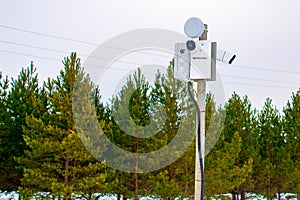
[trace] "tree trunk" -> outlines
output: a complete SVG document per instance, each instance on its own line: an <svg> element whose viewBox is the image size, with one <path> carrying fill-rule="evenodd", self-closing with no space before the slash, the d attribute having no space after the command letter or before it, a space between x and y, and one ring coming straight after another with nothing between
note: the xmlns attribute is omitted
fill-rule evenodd
<svg viewBox="0 0 300 200"><path fill-rule="evenodd" d="M232 200L237 200L236 194L233 190L232 193Z"/></svg>
<svg viewBox="0 0 300 200"><path fill-rule="evenodd" d="M188 191L189 183L188 178L186 178L184 186L184 191L182 197L183 200L185 196L186 198L188 195ZM188 164L186 161L185 166L186 177L188 177Z"/></svg>
<svg viewBox="0 0 300 200"><path fill-rule="evenodd" d="M300 164L298 167L298 191L300 191ZM300 192L298 192L297 196L297 200L300 200Z"/></svg>
<svg viewBox="0 0 300 200"><path fill-rule="evenodd" d="M68 158L65 162L65 168L66 174L64 178L64 183L67 187L69 184L68 174L69 166L69 160ZM64 197L65 200L71 200L72 198L71 199L72 194L68 192L67 192Z"/></svg>
<svg viewBox="0 0 300 200"><path fill-rule="evenodd" d="M138 180L138 176L139 160L138 154L139 148L139 142L138 133L136 129L135 131L136 138L136 142L135 151L136 155L135 160L136 158L135 163L135 197L133 197L137 200L139 199L138 196L139 189Z"/></svg>
<svg viewBox="0 0 300 200"><path fill-rule="evenodd" d="M241 193L241 200L245 200L245 192L243 190Z"/></svg>
<svg viewBox="0 0 300 200"><path fill-rule="evenodd" d="M135 197L133 197L137 200L139 199L138 196L138 192L139 188L138 183L138 175L139 174L135 173Z"/></svg>

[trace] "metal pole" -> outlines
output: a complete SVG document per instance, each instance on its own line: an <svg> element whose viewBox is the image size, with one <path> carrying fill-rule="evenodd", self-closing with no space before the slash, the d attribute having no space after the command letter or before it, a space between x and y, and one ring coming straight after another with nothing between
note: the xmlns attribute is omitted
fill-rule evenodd
<svg viewBox="0 0 300 200"><path fill-rule="evenodd" d="M205 113L206 93L206 84L205 80L197 80L197 92L198 96L197 97L197 101L200 111L200 126L201 148L201 152L203 161L203 165L204 167L205 147ZM195 171L195 200L200 200L201 198L201 190L202 184L201 179L202 181L200 166L198 148L198 140L199 140L197 132L198 127L196 127L196 150ZM207 35L208 29L207 31L207 26L205 23L205 30L201 37L200 36L199 40L207 40Z"/></svg>

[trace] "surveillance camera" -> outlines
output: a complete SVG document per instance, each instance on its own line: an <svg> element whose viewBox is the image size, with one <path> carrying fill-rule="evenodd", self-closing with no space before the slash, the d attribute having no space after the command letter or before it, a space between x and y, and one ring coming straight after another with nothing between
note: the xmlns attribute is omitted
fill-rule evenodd
<svg viewBox="0 0 300 200"><path fill-rule="evenodd" d="M187 49L191 51L193 51L196 47L196 45L194 41L192 40L188 40L186 43Z"/></svg>
<svg viewBox="0 0 300 200"><path fill-rule="evenodd" d="M217 52L217 56L216 60L224 63L232 64L232 63L236 57L236 55L232 54L227 51L218 49Z"/></svg>

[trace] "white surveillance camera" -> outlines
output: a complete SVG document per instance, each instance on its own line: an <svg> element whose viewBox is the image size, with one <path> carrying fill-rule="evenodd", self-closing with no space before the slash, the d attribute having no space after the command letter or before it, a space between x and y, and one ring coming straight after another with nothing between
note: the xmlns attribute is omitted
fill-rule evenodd
<svg viewBox="0 0 300 200"><path fill-rule="evenodd" d="M236 57L237 56L227 51L218 49L217 52L217 56L216 60L224 63L232 64L232 63Z"/></svg>

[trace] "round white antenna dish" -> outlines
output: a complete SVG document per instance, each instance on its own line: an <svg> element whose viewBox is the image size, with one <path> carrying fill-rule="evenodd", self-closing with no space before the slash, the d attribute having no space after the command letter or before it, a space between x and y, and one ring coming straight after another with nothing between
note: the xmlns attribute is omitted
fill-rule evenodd
<svg viewBox="0 0 300 200"><path fill-rule="evenodd" d="M187 36L191 38L196 38L200 37L203 33L205 29L205 28L204 24L199 18L193 17L189 19L188 19L184 26L184 31Z"/></svg>

